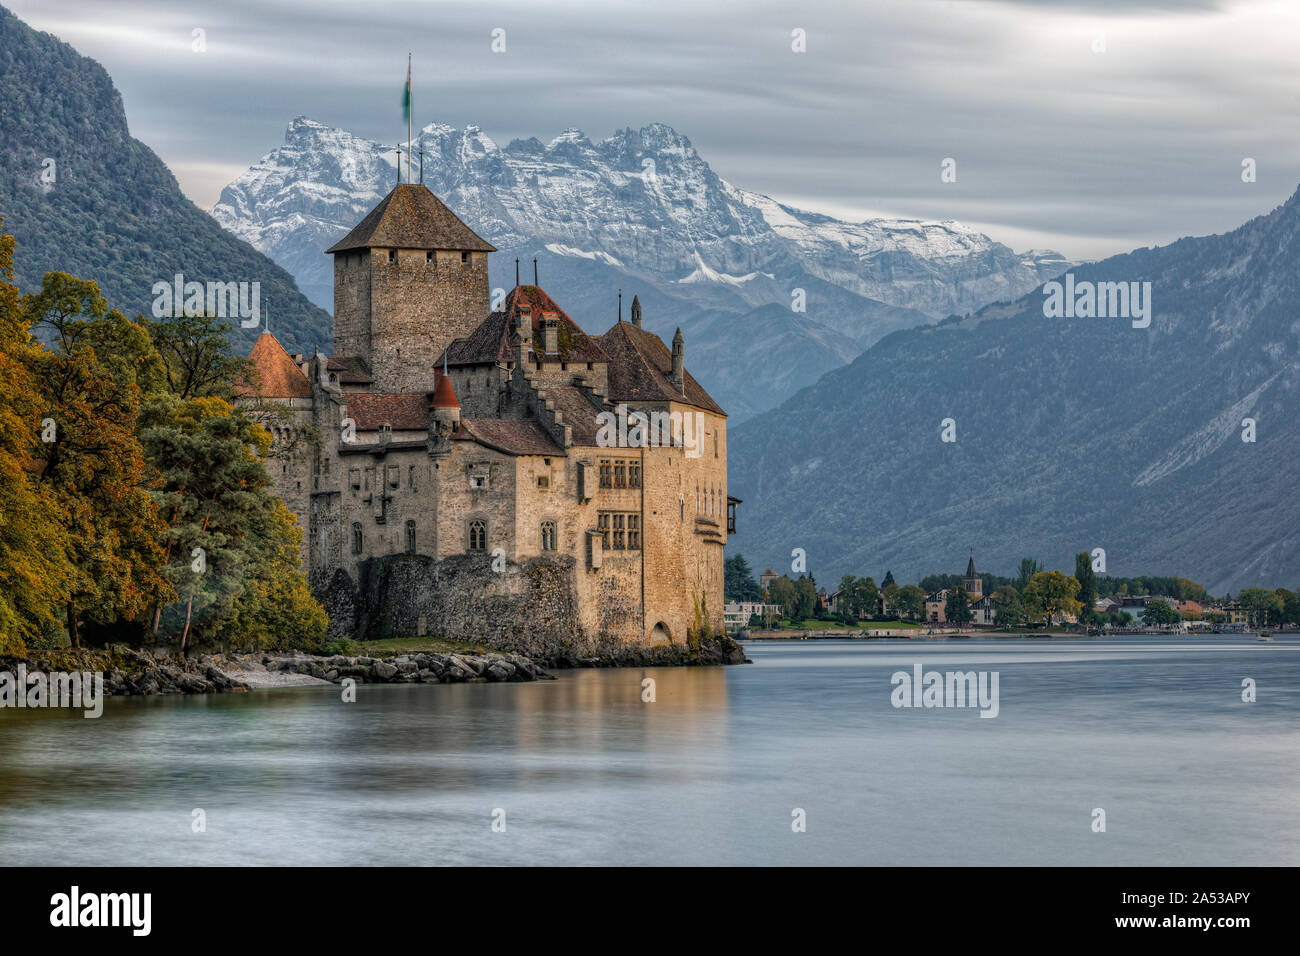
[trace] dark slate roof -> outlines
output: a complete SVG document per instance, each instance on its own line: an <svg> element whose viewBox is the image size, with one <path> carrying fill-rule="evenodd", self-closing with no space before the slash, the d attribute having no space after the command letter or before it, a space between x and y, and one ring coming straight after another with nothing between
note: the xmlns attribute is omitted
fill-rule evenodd
<svg viewBox="0 0 1300 956"><path fill-rule="evenodd" d="M365 360L359 356L331 356L327 361L327 371L337 373L339 382L343 384L370 384L373 380Z"/></svg>
<svg viewBox="0 0 1300 956"><path fill-rule="evenodd" d="M270 331L262 331L247 358L256 375L254 384L240 384L236 386L236 393L242 396L258 395L267 398L310 398L312 394L310 384L306 376Z"/></svg>
<svg viewBox="0 0 1300 956"><path fill-rule="evenodd" d="M476 234L425 186L416 184L402 184L396 186L352 231L325 252L329 254L364 248L388 248L493 252L495 248Z"/></svg>
<svg viewBox="0 0 1300 956"><path fill-rule="evenodd" d="M537 286L516 286L508 295L502 311L494 312L467 337L455 340L447 349L447 364L459 366L514 362L513 333L521 304L530 306L533 332L532 348L535 353L542 354L543 340L541 325L544 313L553 313L558 322L559 360L576 363L608 361L608 357L593 337L587 335L544 290Z"/></svg>
<svg viewBox="0 0 1300 956"><path fill-rule="evenodd" d="M542 425L534 420L462 419L459 428L452 438L459 440L471 440L490 448L511 455L539 455L563 457L566 453L551 437Z"/></svg>
<svg viewBox="0 0 1300 956"><path fill-rule="evenodd" d="M428 427L429 411L429 396L422 392L396 393L370 393L347 394L344 398L348 416L354 420L358 431L375 431L385 424L398 431L424 430Z"/></svg>
<svg viewBox="0 0 1300 956"><path fill-rule="evenodd" d="M608 373L609 383L609 397L612 402L674 401L686 403L719 415L726 414L687 370L683 372L684 395L675 390L669 380L672 367L672 353L657 335L629 323L620 321L597 340L610 358Z"/></svg>
<svg viewBox="0 0 1300 956"><path fill-rule="evenodd" d="M581 387L570 385L564 386L546 386L542 391L546 398L552 401L555 409L562 414L562 423L571 426L570 436L574 445L595 446L599 425L597 417L604 409L593 401Z"/></svg>

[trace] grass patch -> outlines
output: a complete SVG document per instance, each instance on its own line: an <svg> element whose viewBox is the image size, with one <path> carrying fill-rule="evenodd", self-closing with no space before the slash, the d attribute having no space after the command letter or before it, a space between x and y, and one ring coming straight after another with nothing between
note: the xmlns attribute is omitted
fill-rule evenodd
<svg viewBox="0 0 1300 956"><path fill-rule="evenodd" d="M385 657L419 653L456 654L481 654L487 652L497 652L499 649L484 644L431 637L407 637L355 642L355 656Z"/></svg>

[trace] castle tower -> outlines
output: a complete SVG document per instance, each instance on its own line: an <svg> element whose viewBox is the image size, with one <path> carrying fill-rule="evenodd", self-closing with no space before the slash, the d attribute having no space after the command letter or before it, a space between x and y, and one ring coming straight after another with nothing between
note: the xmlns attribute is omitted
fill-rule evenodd
<svg viewBox="0 0 1300 956"><path fill-rule="evenodd" d="M978 575L975 568L972 555L969 560L967 569L963 579L962 588L975 600L982 598L982 580Z"/></svg>
<svg viewBox="0 0 1300 956"><path fill-rule="evenodd" d="M372 392L434 391L437 358L454 339L469 336L489 313L488 254L496 249L477 235L422 184L402 184L395 187L349 234L326 251L334 256L334 349L336 357L360 357L373 377Z"/></svg>

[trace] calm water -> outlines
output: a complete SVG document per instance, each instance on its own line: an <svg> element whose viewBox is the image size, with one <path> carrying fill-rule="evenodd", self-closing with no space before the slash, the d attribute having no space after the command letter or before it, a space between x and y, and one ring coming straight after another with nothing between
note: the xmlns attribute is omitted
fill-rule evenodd
<svg viewBox="0 0 1300 956"><path fill-rule="evenodd" d="M1300 864L1300 641L1220 638L1102 641L994 640L752 643L753 665L730 668L560 672L560 680L529 685L361 686L357 703L343 704L335 688L306 688L204 697L109 699L99 721L65 711L0 711L0 853L5 864L727 864ZM894 709L889 675L918 663L935 670L998 671L1001 713L983 720L974 709ZM642 677L657 680L657 702L641 702ZM206 810L207 833L191 832L191 810ZM792 808L806 810L807 832L791 832ZM1258 702L1241 702L1241 681L1256 680ZM1092 833L1092 809L1106 811L1107 833ZM493 808L506 811L506 832L491 831Z"/></svg>

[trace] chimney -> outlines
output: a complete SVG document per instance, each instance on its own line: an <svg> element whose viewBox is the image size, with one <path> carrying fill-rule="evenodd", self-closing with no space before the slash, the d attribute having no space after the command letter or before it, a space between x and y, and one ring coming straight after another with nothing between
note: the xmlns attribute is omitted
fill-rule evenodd
<svg viewBox="0 0 1300 956"><path fill-rule="evenodd" d="M672 340L672 367L670 379L672 385L678 392L684 394L684 339L678 327Z"/></svg>
<svg viewBox="0 0 1300 956"><path fill-rule="evenodd" d="M559 352L558 339L558 319L555 313L545 312L542 319L543 345L544 352L548 355L553 355Z"/></svg>
<svg viewBox="0 0 1300 956"><path fill-rule="evenodd" d="M641 328L642 322L642 317L641 308L638 297L634 295L634 297L631 308L631 323L637 328Z"/></svg>

